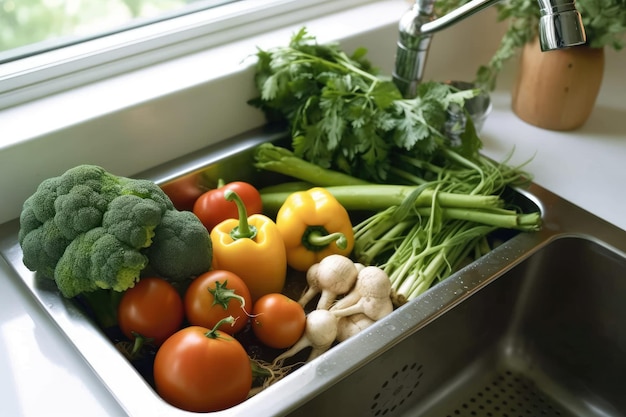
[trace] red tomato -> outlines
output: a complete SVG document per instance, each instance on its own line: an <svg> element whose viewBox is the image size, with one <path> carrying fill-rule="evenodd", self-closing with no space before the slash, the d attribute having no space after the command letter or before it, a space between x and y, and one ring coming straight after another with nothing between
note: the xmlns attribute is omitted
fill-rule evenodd
<svg viewBox="0 0 626 417"><path fill-rule="evenodd" d="M252 384L252 372L249 357L240 343L229 335L218 330L214 331L200 326L189 326L177 332L165 341L156 354L154 364L154 378L156 389L160 396L169 403L182 409L195 412L205 412L218 411L234 406L246 399Z"/></svg>
<svg viewBox="0 0 626 417"><path fill-rule="evenodd" d="M252 314L252 329L257 338L264 344L270 347L281 349L290 347L298 341L304 333L306 321L306 314L302 306L295 301L280 293L272 293L261 297L255 303Z"/></svg>
<svg viewBox="0 0 626 417"><path fill-rule="evenodd" d="M232 315L236 321L231 325L224 325L219 328L226 333L233 334L243 329L247 323L248 317L245 310L252 308L252 304L250 292L244 281L234 273L224 270L212 270L199 276L191 282L185 294L184 303L186 316L190 324L212 328L221 320ZM243 299L244 305L242 309L242 301L239 297Z"/></svg>
<svg viewBox="0 0 626 417"><path fill-rule="evenodd" d="M262 212L262 201L259 191L249 183L238 181L232 182L204 193L196 200L193 209L194 214L198 217L208 230L210 231L218 224L224 220L239 217L237 207L235 203L224 198L224 191L231 190L237 193L244 203L248 216Z"/></svg>
<svg viewBox="0 0 626 417"><path fill-rule="evenodd" d="M184 311L182 299L176 289L169 283L161 278L147 277L141 279L134 287L125 291L118 306L118 324L125 336L132 340L135 338L133 332L147 338L152 338L154 344L158 346L181 327L184 317Z"/></svg>
<svg viewBox="0 0 626 417"><path fill-rule="evenodd" d="M200 184L200 176L197 174L191 174L161 186L162 190L167 194L175 207L179 210L183 210L192 211L195 201L205 192L206 188L203 188Z"/></svg>

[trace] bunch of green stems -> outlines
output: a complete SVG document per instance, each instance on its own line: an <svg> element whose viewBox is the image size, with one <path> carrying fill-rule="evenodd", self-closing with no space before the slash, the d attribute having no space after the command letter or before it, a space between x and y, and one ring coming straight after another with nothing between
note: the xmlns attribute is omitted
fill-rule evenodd
<svg viewBox="0 0 626 417"><path fill-rule="evenodd" d="M412 209L412 205L392 206L371 216L355 226L355 243L354 256L360 262L366 264L378 264L389 276L392 286L392 297L395 305L401 305L423 293L436 283L447 277L470 259L476 259L491 249L486 238L497 226L467 220L445 218L442 208L438 206L435 193L428 216L421 215L419 210Z"/></svg>
<svg viewBox="0 0 626 417"><path fill-rule="evenodd" d="M505 164L497 164L479 155L472 161L453 151L447 151L445 166L415 159L405 155L396 155L396 163L391 171L400 181L416 184L421 188L435 191L431 195L431 205L427 208L417 208L411 200L415 195L407 197L403 203L376 213L355 226L355 259L365 264L379 264L391 279L394 304L400 305L422 294L433 285L449 276L463 265L483 255L491 249L487 237L498 228L506 228L528 231L537 230L540 223L539 213L525 214L496 205L449 207L437 195L444 193L460 193L474 196L499 194L508 186L522 185L529 177L518 168L512 168Z"/></svg>

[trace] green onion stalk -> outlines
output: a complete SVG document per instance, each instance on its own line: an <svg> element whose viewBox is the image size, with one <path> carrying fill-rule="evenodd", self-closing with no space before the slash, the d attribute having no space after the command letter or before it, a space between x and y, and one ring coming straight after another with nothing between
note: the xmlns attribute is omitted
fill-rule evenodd
<svg viewBox="0 0 626 417"><path fill-rule="evenodd" d="M424 208L415 209L413 201L408 199L399 206L392 206L371 216L355 226L355 241L354 256L357 261L366 264L377 264L388 274L392 285L392 299L395 305L401 305L425 292L434 284L446 278L466 262L471 253L476 259L490 249L486 244L486 237L500 226L493 220L481 223L473 220L449 218L445 208L439 207L436 190L426 216ZM537 218L533 218L531 223L537 224ZM509 215L515 220L515 214ZM512 227L520 228L519 224Z"/></svg>

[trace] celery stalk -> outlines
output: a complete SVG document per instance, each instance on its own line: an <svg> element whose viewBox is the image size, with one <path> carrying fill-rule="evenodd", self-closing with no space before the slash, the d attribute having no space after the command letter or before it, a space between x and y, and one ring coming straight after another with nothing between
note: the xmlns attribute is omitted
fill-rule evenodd
<svg viewBox="0 0 626 417"><path fill-rule="evenodd" d="M324 187L348 210L360 210L379 211L394 205L399 205L416 190L416 186L377 184L362 185L328 186ZM438 202L442 207L453 207L467 209L480 209L501 208L504 203L497 195L473 195L458 193L439 192L437 196ZM260 190L264 209L271 213L276 212L284 202L289 194L296 189L289 187L288 191L282 191L276 188L269 190ZM415 198L415 207L428 207L433 197L433 189L426 189Z"/></svg>

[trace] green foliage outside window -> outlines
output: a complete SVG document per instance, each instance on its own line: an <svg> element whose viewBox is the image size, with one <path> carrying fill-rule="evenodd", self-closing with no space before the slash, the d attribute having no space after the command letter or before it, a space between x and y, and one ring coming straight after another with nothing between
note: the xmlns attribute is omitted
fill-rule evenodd
<svg viewBox="0 0 626 417"><path fill-rule="evenodd" d="M129 22L133 19L152 17L163 12L179 8L194 0L0 0L0 52L28 45L60 38L70 39L93 35L97 33L114 29Z"/></svg>

